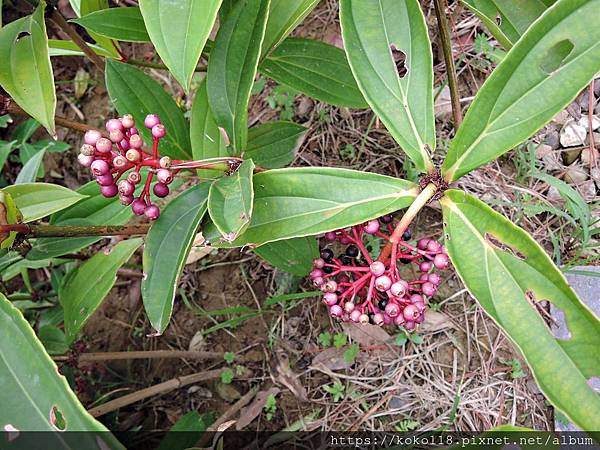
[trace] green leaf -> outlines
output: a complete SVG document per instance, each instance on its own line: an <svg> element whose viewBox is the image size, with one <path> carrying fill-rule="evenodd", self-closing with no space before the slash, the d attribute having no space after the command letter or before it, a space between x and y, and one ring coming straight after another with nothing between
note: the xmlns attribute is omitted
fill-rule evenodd
<svg viewBox="0 0 600 450"><path fill-rule="evenodd" d="M143 269L145 276L142 282L142 293L145 310L152 325L160 334L166 329L171 316L177 284L197 231L200 222L206 211L209 186L207 182L188 189L170 202L163 210L160 217L152 226L146 238L143 259Z"/></svg>
<svg viewBox="0 0 600 450"><path fill-rule="evenodd" d="M190 137L192 148L192 155L195 160L229 156L227 146L217 125L209 105L205 78L201 83L195 95L192 106L190 124ZM198 170L199 177L212 178L222 175L222 171L212 170Z"/></svg>
<svg viewBox="0 0 600 450"><path fill-rule="evenodd" d="M583 89L600 69L600 28L596 26L594 16L600 5L600 0L576 0L557 3L530 27L486 81L473 102L451 145L443 167L445 179L451 182L472 170L494 159L528 138L571 102L574 97Z"/></svg>
<svg viewBox="0 0 600 450"><path fill-rule="evenodd" d="M101 450L106 448L124 449L102 424L89 415L71 390L65 378L59 374L56 364L49 358L42 345L23 316L4 296L0 294L0 372L0 383L3 388L0 392L0 422L5 432L9 431L8 425L19 431L48 431L44 438L44 448L78 449L85 448ZM34 448L39 445L39 436L28 437L22 434L17 437L16 446L22 448ZM55 433L62 428L71 431L86 431L89 433Z"/></svg>
<svg viewBox="0 0 600 450"><path fill-rule="evenodd" d="M50 39L48 42L49 48L49 57L60 56L86 56L73 41L67 40ZM94 52L103 57L107 58L114 57L114 55L106 50L102 47L89 43L87 44Z"/></svg>
<svg viewBox="0 0 600 450"><path fill-rule="evenodd" d="M80 17L88 15L96 11L109 8L108 0L68 0L77 16ZM119 58L120 56L118 50L118 44L111 40L111 39L93 32L89 32L90 36L94 39L100 48L109 53L110 57Z"/></svg>
<svg viewBox="0 0 600 450"><path fill-rule="evenodd" d="M214 414L208 413L201 415L197 411L192 411L179 418L160 443L158 450L185 450L194 447L208 428L215 420Z"/></svg>
<svg viewBox="0 0 600 450"><path fill-rule="evenodd" d="M45 150L40 150L35 153L25 164L17 176L15 180L15 184L34 183L38 175L40 168L43 168L43 158L45 154Z"/></svg>
<svg viewBox="0 0 600 450"><path fill-rule="evenodd" d="M68 274L63 280L59 289L59 299L64 311L64 321L67 340L70 344L75 339L83 326L100 305L113 286L116 280L117 270L130 259L133 254L142 243L142 238L123 240L108 252L104 251L98 252L91 258Z"/></svg>
<svg viewBox="0 0 600 450"><path fill-rule="evenodd" d="M40 127L40 123L32 118L28 118L17 126L14 130L12 134L12 138L18 141L18 146L22 145L28 141L32 136Z"/></svg>
<svg viewBox="0 0 600 450"><path fill-rule="evenodd" d="M204 0L200 2L196 0L140 0L139 4L148 33L156 49L162 60L183 88L188 94L192 77L205 44L214 24L222 0Z"/></svg>
<svg viewBox="0 0 600 450"><path fill-rule="evenodd" d="M271 170L254 175L254 191L255 197L251 225L231 246L241 246L251 244L259 245L269 242L297 237L308 236L361 223L408 206L416 197L418 189L413 183L399 179L371 173L335 168L320 168L305 167ZM219 236L213 225L209 224L204 231L205 237L214 245L219 245L218 240Z"/></svg>
<svg viewBox="0 0 600 450"><path fill-rule="evenodd" d="M22 218L21 214L11 194L7 192L0 190L0 223L5 224L15 224L21 222ZM13 243L17 235L17 232L11 232L7 234L5 233L0 234L0 249L9 248Z"/></svg>
<svg viewBox="0 0 600 450"><path fill-rule="evenodd" d="M30 115L41 123L53 137L56 133L54 119L56 104L56 97L53 74L48 51L48 45L44 17L45 2L41 1L33 14L14 21L0 29L0 58L3 62L0 66L0 84L13 100Z"/></svg>
<svg viewBox="0 0 600 450"><path fill-rule="evenodd" d="M317 239L311 236L278 241L265 244L255 249L254 252L273 266L286 272L299 276L305 276L312 270L312 260L319 257L319 249Z"/></svg>
<svg viewBox="0 0 600 450"><path fill-rule="evenodd" d="M435 123L433 109L433 75L431 47L426 23L417 0L398 1L394 0L340 0L340 19L345 46L349 62L360 89L369 104L401 147L413 161L420 171L429 172L434 168L429 155L435 147ZM400 61L403 53L406 57L405 71L398 71L396 61Z"/></svg>
<svg viewBox="0 0 600 450"><path fill-rule="evenodd" d="M480 201L463 192L451 190L442 199L447 248L455 268L467 288L497 324L501 327L523 354L540 388L548 399L582 430L600 429L600 397L587 383L589 378L600 375L600 360L595 356L600 345L600 322L569 286L563 275L533 238L524 231ZM555 338L537 309L542 300L547 300L564 313L571 338Z"/></svg>
<svg viewBox="0 0 600 450"><path fill-rule="evenodd" d="M218 229L225 240L230 241L234 240L246 229L250 222L252 216L253 202L253 179L254 163L250 160L246 160L241 164L236 172L229 176L224 176L212 183L209 191L208 204L208 211L213 222Z"/></svg>
<svg viewBox="0 0 600 450"><path fill-rule="evenodd" d="M81 200L84 196L76 192L61 186L47 183L30 183L26 184L12 185L1 189L5 192L8 192L14 200L23 217L23 222L31 222L39 219L66 208Z"/></svg>
<svg viewBox="0 0 600 450"><path fill-rule="evenodd" d="M315 40L299 38L287 38L260 64L260 72L280 83L286 85L320 101L338 106L356 108L364 108L369 107L357 85L349 65L344 51L334 46Z"/></svg>
<svg viewBox="0 0 600 450"><path fill-rule="evenodd" d="M139 125L138 129L147 142L151 142L151 132L142 124L146 115L153 113L159 116L167 131L165 138L161 140L160 151L161 155L166 155L176 159L189 159L191 155L191 147L187 122L182 112L170 95L166 93L159 83L138 69L126 64L110 60L106 63L106 83L109 95L120 114L132 114Z"/></svg>
<svg viewBox="0 0 600 450"><path fill-rule="evenodd" d="M285 167L294 160L296 153L302 142L306 133L307 129L302 126L291 122L279 121L277 122L270 122L250 128L248 132L248 144L244 156L253 160L257 166L270 169Z"/></svg>
<svg viewBox="0 0 600 450"><path fill-rule="evenodd" d="M260 49L264 36L269 4L269 0L240 0L235 5L218 31L213 49L211 51L207 77L208 99L217 124L226 130L234 150L235 154L239 154L245 149L247 140L248 104L260 54Z"/></svg>
<svg viewBox="0 0 600 450"><path fill-rule="evenodd" d="M70 21L83 26L87 30L108 38L129 42L149 42L150 38L146 30L143 18L139 7L118 7L99 10Z"/></svg>
<svg viewBox="0 0 600 450"><path fill-rule="evenodd" d="M271 50L279 45L304 19L316 6L320 0L271 0L265 34L262 46L261 54L263 58L267 56Z"/></svg>
<svg viewBox="0 0 600 450"><path fill-rule="evenodd" d="M49 355L61 355L67 352L69 348L67 344L64 332L55 326L50 325L46 325L39 328L38 334L39 338Z"/></svg>
<svg viewBox="0 0 600 450"><path fill-rule="evenodd" d="M14 141L0 141L0 172L2 171L7 159L10 154L16 147L17 140L12 140Z"/></svg>

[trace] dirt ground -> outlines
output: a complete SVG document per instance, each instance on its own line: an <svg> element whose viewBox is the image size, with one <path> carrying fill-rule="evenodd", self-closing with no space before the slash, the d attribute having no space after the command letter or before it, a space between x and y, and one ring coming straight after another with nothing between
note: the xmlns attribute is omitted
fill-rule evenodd
<svg viewBox="0 0 600 450"><path fill-rule="evenodd" d="M306 281L275 271L245 248L212 253L185 267L170 326L162 337L149 337L152 331L144 313L140 296L141 257L138 253L120 274L117 285L83 330L88 353L156 350L234 352L237 358L231 365L222 360L169 359L109 361L94 364L79 395L87 408L174 378L227 366L236 373L233 382L225 385L219 377L186 386L130 404L99 418L113 430L166 430L182 415L192 410L220 417L233 411L231 419L239 419L240 397L252 408L255 397L246 393L276 388L276 411L268 421L259 404L257 411L246 410L247 430L280 430L301 423L308 430L433 430L447 425L450 430L477 431L505 423L541 429L553 429L553 413L529 372L512 346L453 275L448 275L434 301L436 306L418 332L423 341L395 345L393 334L379 330L366 332L331 321L317 298L303 298L264 308L264 300L274 295L310 290ZM572 182L591 204L599 199L581 148L578 155L555 144L561 124L557 121L538 134L533 141L553 147L551 159L524 147L460 180L461 187L477 194L525 228L552 253L562 255L562 262L597 262L597 254L584 251L570 235L569 225L547 213L533 214L527 209L533 199L561 208L560 201L547 185L527 177L525 166L533 158L540 168ZM371 111L329 107L300 95L292 95L272 107L275 83L268 81L261 93L251 100L250 124L275 120L287 112L310 129L293 165L321 165L345 167L408 178L412 176L402 153ZM53 60L59 85L60 115L98 125L114 113L95 68L80 58L62 58ZM455 52L459 61L459 79L465 107L494 66L475 46L476 35L485 32L476 18L462 7L453 4L452 26ZM339 46L340 40L336 0L324 0L294 34L317 38ZM75 153L53 154L46 160L48 180L76 188L88 179L86 174L76 168ZM441 158L453 131L449 106L442 93L436 104L439 142L436 157ZM441 214L434 207L421 214L413 228L419 237L440 237ZM433 7L423 1L434 47L435 85L440 87L446 76L435 30ZM248 312L211 316L204 312L243 306L260 313L231 327L209 332L210 328ZM91 74L92 83L83 98L74 101L72 79L81 66ZM351 342L340 349L322 346L318 338L322 332L345 333ZM165 72L148 70L178 97L183 94ZM344 398L336 402L324 388L338 382L345 386ZM360 352L353 363L347 363L342 356L350 343L360 343ZM82 137L63 129L58 136L77 147ZM584 181L571 175L574 170L586 172ZM147 56L138 46L138 59ZM190 106L190 99L181 98L184 105ZM573 160L566 165L564 154Z"/></svg>

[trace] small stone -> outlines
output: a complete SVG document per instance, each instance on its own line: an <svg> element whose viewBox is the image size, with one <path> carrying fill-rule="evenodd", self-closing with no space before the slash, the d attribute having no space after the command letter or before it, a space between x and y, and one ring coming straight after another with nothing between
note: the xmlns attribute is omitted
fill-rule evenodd
<svg viewBox="0 0 600 450"><path fill-rule="evenodd" d="M593 180L590 179L578 185L577 188L586 203L590 203L594 201L597 197L596 186Z"/></svg>
<svg viewBox="0 0 600 450"><path fill-rule="evenodd" d="M560 135L560 142L563 147L570 147L582 145L584 144L587 132L585 128L577 123L576 123L574 119L571 119L566 122L561 130Z"/></svg>
<svg viewBox="0 0 600 450"><path fill-rule="evenodd" d="M586 116L583 116L579 119L578 124L582 126L587 130L589 130L589 118L586 114ZM594 115L592 117L592 130L597 130L600 126L600 119L598 116Z"/></svg>
<svg viewBox="0 0 600 450"><path fill-rule="evenodd" d="M589 166L591 161L590 155L591 156L592 155L591 150L588 146L582 150L581 154L581 158L582 162L584 165ZM600 154L597 149L594 149L595 161L600 161Z"/></svg>
<svg viewBox="0 0 600 450"><path fill-rule="evenodd" d="M297 115L303 117L303 116L307 116L312 110L314 108L314 104L313 100L305 96L302 96L299 102L298 106L296 110Z"/></svg>
<svg viewBox="0 0 600 450"><path fill-rule="evenodd" d="M544 143L545 144L549 146L553 149L555 149L559 148L560 144L560 138L559 131L557 130L552 130L545 134Z"/></svg>
<svg viewBox="0 0 600 450"><path fill-rule="evenodd" d="M218 383L216 387L217 394L221 398L227 402L231 403L241 398L241 393L235 387L230 384Z"/></svg>
<svg viewBox="0 0 600 450"><path fill-rule="evenodd" d="M595 167L591 169L591 178L594 180L600 190L600 168L596 167Z"/></svg>
<svg viewBox="0 0 600 450"><path fill-rule="evenodd" d="M588 173L582 168L578 166L573 166L568 169L564 177L565 181L572 184L577 185L586 181L588 177Z"/></svg>
<svg viewBox="0 0 600 450"><path fill-rule="evenodd" d="M535 151L536 158L542 161L546 169L551 171L554 170L559 170L561 166L558 157L559 153L554 151L551 145L543 144L539 144Z"/></svg>
<svg viewBox="0 0 600 450"><path fill-rule="evenodd" d="M554 117L552 121L562 126L563 125L569 120L571 119L571 117L569 113L565 110L563 110Z"/></svg>
<svg viewBox="0 0 600 450"><path fill-rule="evenodd" d="M555 204L560 204L564 203L564 201L561 196L560 193L556 187L552 186L550 186L547 194L548 200Z"/></svg>
<svg viewBox="0 0 600 450"><path fill-rule="evenodd" d="M582 151L582 148L578 147L579 148L569 149L564 149L562 152L562 160L564 164L568 166L574 163L579 157Z"/></svg>

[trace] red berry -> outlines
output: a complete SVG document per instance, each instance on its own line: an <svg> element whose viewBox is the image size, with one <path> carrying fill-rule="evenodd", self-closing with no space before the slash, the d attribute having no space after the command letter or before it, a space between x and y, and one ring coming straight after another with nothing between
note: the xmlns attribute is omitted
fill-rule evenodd
<svg viewBox="0 0 600 450"><path fill-rule="evenodd" d="M101 175L97 177L96 178L97 183L101 185L102 186L108 186L114 184L114 182L113 178L111 174L104 174L106 175Z"/></svg>
<svg viewBox="0 0 600 450"><path fill-rule="evenodd" d="M160 215L160 211L158 207L154 205L150 205L145 209L144 214L148 219L153 220L157 220Z"/></svg>
<svg viewBox="0 0 600 450"><path fill-rule="evenodd" d="M132 183L134 184L138 184L141 180L141 175L137 172L133 171L135 172L130 172L127 176L127 180Z"/></svg>
<svg viewBox="0 0 600 450"><path fill-rule="evenodd" d="M384 315L381 313L377 313L373 315L373 322L377 325L383 325L384 323Z"/></svg>
<svg viewBox="0 0 600 450"><path fill-rule="evenodd" d="M440 243L434 240L430 240L427 245L427 246L426 250L432 253L437 253L441 251L441 247L442 247Z"/></svg>
<svg viewBox="0 0 600 450"><path fill-rule="evenodd" d="M433 283L427 282L422 285L422 293L430 297L436 294L437 288Z"/></svg>
<svg viewBox="0 0 600 450"><path fill-rule="evenodd" d="M146 209L146 204L143 200L139 199L135 199L131 204L133 213L136 215L143 215Z"/></svg>
<svg viewBox="0 0 600 450"><path fill-rule="evenodd" d="M380 224L378 220L376 219L368 222L365 227L365 232L369 234L374 234L378 231L379 231Z"/></svg>
<svg viewBox="0 0 600 450"><path fill-rule="evenodd" d="M348 313L352 313L355 309L355 304L352 302L346 302L344 305L344 310Z"/></svg>
<svg viewBox="0 0 600 450"><path fill-rule="evenodd" d="M156 183L153 188L153 191L156 196L160 198L166 197L169 193L169 188L166 184L162 183Z"/></svg>
<svg viewBox="0 0 600 450"><path fill-rule="evenodd" d="M360 318L362 314L359 309L354 309L350 314L350 320L354 322L359 322Z"/></svg>
<svg viewBox="0 0 600 450"><path fill-rule="evenodd" d="M96 150L100 153L108 153L111 151L113 143L108 139L104 138L100 138L96 143Z"/></svg>
<svg viewBox="0 0 600 450"><path fill-rule="evenodd" d="M122 131L123 129L123 125L121 121L122 120L116 119L109 119L106 124L106 128L109 133L113 131Z"/></svg>
<svg viewBox="0 0 600 450"><path fill-rule="evenodd" d="M412 321L420 315L420 313L417 307L412 304L406 306L403 311L403 315L406 321Z"/></svg>
<svg viewBox="0 0 600 450"><path fill-rule="evenodd" d="M96 176L104 175L108 173L110 169L110 168L107 162L103 160L95 160L90 166L92 173Z"/></svg>
<svg viewBox="0 0 600 450"><path fill-rule="evenodd" d="M433 264L429 261L425 261L421 263L420 262L419 269L422 272L429 272L433 266Z"/></svg>
<svg viewBox="0 0 600 450"><path fill-rule="evenodd" d="M399 306L396 304L391 302L386 305L385 309L385 313L389 316L393 318L397 316L400 312Z"/></svg>
<svg viewBox="0 0 600 450"><path fill-rule="evenodd" d="M155 114L151 114L147 115L144 121L144 124L147 128L152 129L152 128L160 123L160 118Z"/></svg>
<svg viewBox="0 0 600 450"><path fill-rule="evenodd" d="M162 183L166 184L170 184L171 183L173 179L173 175L172 174L169 170L165 169L159 169L157 172L157 179Z"/></svg>
<svg viewBox="0 0 600 450"><path fill-rule="evenodd" d="M323 290L326 292L330 292L332 293L336 291L338 286L336 281L332 280L328 280L323 287Z"/></svg>
<svg viewBox="0 0 600 450"><path fill-rule="evenodd" d="M78 156L78 161L82 166L86 167L90 167L91 165L94 161L94 157L92 156L87 156L83 154L80 153Z"/></svg>
<svg viewBox="0 0 600 450"><path fill-rule="evenodd" d="M126 114L120 119L124 128L130 128L134 127L135 123L135 121L132 115L130 114Z"/></svg>
<svg viewBox="0 0 600 450"><path fill-rule="evenodd" d="M326 292L323 298L324 303L330 306L336 305L338 301L338 295L333 292Z"/></svg>
<svg viewBox="0 0 600 450"><path fill-rule="evenodd" d="M171 158L167 156L163 156L165 157L161 157L159 161L159 166L162 168L167 169L171 166L172 162Z"/></svg>
<svg viewBox="0 0 600 450"><path fill-rule="evenodd" d="M102 136L99 130L89 130L85 133L84 138L84 142L89 145L95 146L97 142Z"/></svg>
<svg viewBox="0 0 600 450"><path fill-rule="evenodd" d="M397 282L396 282L391 285L390 290L393 296L397 297L401 297L405 295L408 289L408 284L405 280L401 280Z"/></svg>
<svg viewBox="0 0 600 450"><path fill-rule="evenodd" d="M81 148L80 149L80 153L86 156L93 156L95 152L95 147L94 147L91 145L87 144L83 144Z"/></svg>
<svg viewBox="0 0 600 450"><path fill-rule="evenodd" d="M113 160L112 162L114 167L120 169L124 168L127 164L128 163L127 159L123 156L121 155L117 155Z"/></svg>
<svg viewBox="0 0 600 450"><path fill-rule="evenodd" d="M432 273L428 275L428 281L432 283L437 286L438 286L441 284L442 280L439 274L435 273Z"/></svg>
<svg viewBox="0 0 600 450"><path fill-rule="evenodd" d="M153 137L159 139L165 136L166 134L166 130L163 124L156 124L151 130Z"/></svg>
<svg viewBox="0 0 600 450"><path fill-rule="evenodd" d="M101 186L100 190L103 196L109 198L115 197L118 193L118 189L117 189L116 185L112 184L111 185L105 186Z"/></svg>
<svg viewBox="0 0 600 450"><path fill-rule="evenodd" d="M438 253L434 258L433 263L435 267L441 270L442 270L448 267L449 263L449 259L447 255L443 253Z"/></svg>
<svg viewBox="0 0 600 450"><path fill-rule="evenodd" d="M128 196L133 194L135 190L135 186L127 180L122 180L121 182L120 180L118 187L119 193L125 196Z"/></svg>
<svg viewBox="0 0 600 450"><path fill-rule="evenodd" d="M142 148L143 144L143 140L140 135L135 134L130 136L129 140L129 144L132 149L138 149Z"/></svg>
<svg viewBox="0 0 600 450"><path fill-rule="evenodd" d="M114 130L109 133L109 140L114 143L119 143L124 140L124 135L122 131L120 130Z"/></svg>
<svg viewBox="0 0 600 450"><path fill-rule="evenodd" d="M417 244L417 248L420 250L424 250L426 249L429 242L429 239L420 239Z"/></svg>
<svg viewBox="0 0 600 450"><path fill-rule="evenodd" d="M370 270L373 275L378 276L382 275L385 271L385 266L382 262L378 261L374 261L370 266Z"/></svg>
<svg viewBox="0 0 600 450"><path fill-rule="evenodd" d="M120 195L120 200L121 204L126 206L130 205L133 201L134 199L133 195Z"/></svg>
<svg viewBox="0 0 600 450"><path fill-rule="evenodd" d="M320 269L315 269L310 272L310 278L313 279L317 278L318 277L322 277L323 275L323 271Z"/></svg>
<svg viewBox="0 0 600 450"><path fill-rule="evenodd" d="M128 161L135 163L140 161L141 159L141 155L139 151L135 149L131 149L126 152L125 156Z"/></svg>
<svg viewBox="0 0 600 450"><path fill-rule="evenodd" d="M325 239L332 242L336 240L337 238L337 236L335 232L334 231L330 231L330 232L325 233Z"/></svg>
<svg viewBox="0 0 600 450"><path fill-rule="evenodd" d="M313 260L313 267L319 269L323 268L325 264L325 261L321 258L317 258Z"/></svg>
<svg viewBox="0 0 600 450"><path fill-rule="evenodd" d="M376 289L382 292L389 290L392 284L391 280L388 276L384 275L383 275L378 277L375 281L375 285Z"/></svg>
<svg viewBox="0 0 600 450"><path fill-rule="evenodd" d="M343 313L343 310L338 304L331 306L329 310L332 317L341 317Z"/></svg>

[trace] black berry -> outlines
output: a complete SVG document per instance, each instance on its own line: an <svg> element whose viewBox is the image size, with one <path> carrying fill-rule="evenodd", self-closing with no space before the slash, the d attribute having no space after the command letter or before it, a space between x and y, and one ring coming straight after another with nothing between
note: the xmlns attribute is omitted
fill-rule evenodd
<svg viewBox="0 0 600 450"><path fill-rule="evenodd" d="M412 234L409 228L403 233L402 238L403 241L408 241L412 238Z"/></svg>
<svg viewBox="0 0 600 450"><path fill-rule="evenodd" d="M411 259L405 258L399 258L398 261L399 261L403 264L409 264L413 261Z"/></svg>
<svg viewBox="0 0 600 450"><path fill-rule="evenodd" d="M331 274L333 272L333 268L328 266L323 267L323 272L327 274Z"/></svg>
<svg viewBox="0 0 600 450"><path fill-rule="evenodd" d="M351 265L352 263L352 258L346 255L340 255L339 258L342 264L345 265Z"/></svg>
<svg viewBox="0 0 600 450"><path fill-rule="evenodd" d="M383 299L379 301L378 306L381 311L384 311L386 306L387 306L388 302L388 300L387 299Z"/></svg>
<svg viewBox="0 0 600 450"><path fill-rule="evenodd" d="M323 249L320 254L321 258L323 258L326 262L330 262L332 259L334 255L332 250L330 249Z"/></svg>
<svg viewBox="0 0 600 450"><path fill-rule="evenodd" d="M346 250L346 252L345 252L347 256L353 258L357 257L359 253L359 249L354 245L349 245Z"/></svg>
<svg viewBox="0 0 600 450"><path fill-rule="evenodd" d="M382 223L387 224L391 223L393 219L392 215L387 215L383 216L379 219Z"/></svg>

